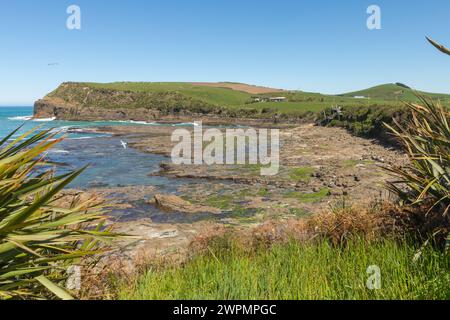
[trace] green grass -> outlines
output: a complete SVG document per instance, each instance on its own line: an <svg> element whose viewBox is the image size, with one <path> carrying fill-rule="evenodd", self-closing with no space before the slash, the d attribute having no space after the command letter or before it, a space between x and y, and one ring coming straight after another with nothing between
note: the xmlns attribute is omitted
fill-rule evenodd
<svg viewBox="0 0 450 320"><path fill-rule="evenodd" d="M306 193L294 191L295 192L289 192L285 194L284 195L285 198L291 198L296 199L303 203L316 203L320 202L324 199L330 194L330 190L328 188L324 188L316 192L310 193Z"/></svg>
<svg viewBox="0 0 450 320"><path fill-rule="evenodd" d="M302 181L306 182L310 180L311 176L315 171L315 169L310 167L297 167L299 168L290 169L289 175L290 179L297 181Z"/></svg>
<svg viewBox="0 0 450 320"><path fill-rule="evenodd" d="M173 82L117 82L115 83L83 83L83 85L99 89L107 89L121 91L126 91L150 93L162 93L170 91L174 91L179 92L189 97L202 100L212 104L224 106L242 105L251 100L251 94L226 88L221 88L202 86L197 86L189 83Z"/></svg>
<svg viewBox="0 0 450 320"><path fill-rule="evenodd" d="M205 202L206 205L224 210L230 210L233 206L234 205L233 200L236 198L232 195L219 195L215 196L212 196L207 198Z"/></svg>
<svg viewBox="0 0 450 320"><path fill-rule="evenodd" d="M265 188L260 188L257 193L256 195L260 197L267 197L271 194L270 193L269 189Z"/></svg>
<svg viewBox="0 0 450 320"><path fill-rule="evenodd" d="M117 293L118 299L140 299L144 300L163 299L217 299L221 300L238 299L375 299L450 299L450 259L430 249L425 251L419 261L413 263L413 258L416 251L414 247L389 241L369 245L361 241L353 241L344 248L333 247L326 242L315 244L303 244L295 242L274 246L270 249L246 250L233 242L224 244L212 245L208 253L198 255L182 266L154 266L131 283L118 283ZM374 264L381 269L381 290L370 290L365 286L368 278L367 269Z"/></svg>

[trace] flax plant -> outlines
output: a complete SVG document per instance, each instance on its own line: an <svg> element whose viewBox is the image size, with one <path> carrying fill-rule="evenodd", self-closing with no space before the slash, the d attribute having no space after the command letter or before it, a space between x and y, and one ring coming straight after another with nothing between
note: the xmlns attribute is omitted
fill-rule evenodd
<svg viewBox="0 0 450 320"><path fill-rule="evenodd" d="M61 141L51 130L33 129L14 139L18 129L0 141L0 299L38 299L49 298L72 299L72 295L63 288L67 274L66 269L83 257L99 253L99 242L108 242L117 237L108 229L102 228L105 217L104 207L93 198L83 201L76 197L61 207L61 191L85 170L83 169L56 176L53 169L46 161L45 153Z"/></svg>

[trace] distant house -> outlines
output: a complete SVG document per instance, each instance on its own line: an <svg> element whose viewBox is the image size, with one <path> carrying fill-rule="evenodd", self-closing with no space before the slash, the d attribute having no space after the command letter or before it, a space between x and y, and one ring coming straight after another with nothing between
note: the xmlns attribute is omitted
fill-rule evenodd
<svg viewBox="0 0 450 320"><path fill-rule="evenodd" d="M363 96L355 96L352 98L359 99L364 99L367 97Z"/></svg>
<svg viewBox="0 0 450 320"><path fill-rule="evenodd" d="M288 99L285 97L270 97L269 100L271 102L284 102Z"/></svg>
<svg viewBox="0 0 450 320"><path fill-rule="evenodd" d="M269 97L263 96L265 97L251 97L253 98L253 102L283 102L287 101L287 98L285 97Z"/></svg>

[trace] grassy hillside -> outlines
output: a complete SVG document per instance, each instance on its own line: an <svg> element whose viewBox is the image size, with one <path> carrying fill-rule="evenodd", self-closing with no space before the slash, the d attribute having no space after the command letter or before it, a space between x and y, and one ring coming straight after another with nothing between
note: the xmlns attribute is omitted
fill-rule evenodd
<svg viewBox="0 0 450 320"><path fill-rule="evenodd" d="M194 106L211 109L217 107L226 108L233 112L240 110L246 110L246 112L269 112L290 113L317 112L336 104L344 106L379 105L401 106L401 102L381 98L368 100L356 99L351 96L342 96L328 95L298 91L284 91L266 92L262 94L254 94L229 88L203 85L190 83L170 82L117 82L113 83L65 83L45 98L60 98L69 103L75 102L79 105L85 105L109 108L120 106L129 108L140 107L152 108L156 105L163 105L170 108L176 105L182 109L186 106L190 107ZM287 98L286 102L255 102L254 97L266 97L282 96ZM108 93L113 101L98 101L101 99L105 100Z"/></svg>
<svg viewBox="0 0 450 320"><path fill-rule="evenodd" d="M344 94L341 96L346 97L350 97L361 96L372 99L380 99L390 101L394 100L397 101L402 101L413 102L417 101L416 93L422 94L434 99L440 99L444 103L450 103L450 95L446 94L431 93L420 91L416 91L402 84L398 83L399 84L385 84L362 90Z"/></svg>
<svg viewBox="0 0 450 320"><path fill-rule="evenodd" d="M157 110L161 116L179 114L187 115L196 114L214 114L222 117L241 118L260 118L271 119L276 118L280 121L300 119L320 119L331 106L338 105L343 107L344 115L339 121L333 121L331 125L345 126L355 132L370 135L376 131L382 130L382 122L390 119L393 113L401 112L405 101L413 102L417 100L413 90L401 84L387 84L356 92L339 95L328 95L299 91L283 91L267 88L235 83L212 83L151 82L117 82L113 83L65 83L44 98L44 102L50 106L48 110L53 110L51 106L65 105L73 109L66 118L77 119L87 107L98 110L111 109L125 109L138 109ZM432 98L441 100L444 105L450 105L450 95L424 93ZM285 102L268 102L269 98L280 96L287 98ZM138 114L133 118L145 118L145 112ZM255 98L259 98L265 102L257 102ZM355 98L355 96L362 96L370 98ZM264 93L255 94L259 90Z"/></svg>
<svg viewBox="0 0 450 320"><path fill-rule="evenodd" d="M129 91L141 93L156 93L177 92L194 99L202 100L213 105L224 106L242 105L251 101L252 95L248 93L220 87L211 87L189 84L191 83L171 82L116 82L114 83L80 83L80 85L98 89L105 89L121 91Z"/></svg>
<svg viewBox="0 0 450 320"><path fill-rule="evenodd" d="M198 86L216 87L232 89L235 90L245 92L252 94L262 94L278 92L285 92L285 90L268 87L247 84L243 83L233 82L194 82L190 84Z"/></svg>

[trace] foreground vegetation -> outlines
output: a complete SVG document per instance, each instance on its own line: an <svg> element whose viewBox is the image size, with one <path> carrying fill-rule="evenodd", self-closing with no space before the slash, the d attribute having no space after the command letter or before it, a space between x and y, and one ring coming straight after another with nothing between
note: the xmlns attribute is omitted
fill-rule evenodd
<svg viewBox="0 0 450 320"><path fill-rule="evenodd" d="M385 124L395 136L408 156L410 161L409 166L402 168L392 167L387 169L393 176L395 180L388 182L388 189L398 196L401 204L410 204L418 210L427 212L424 224L434 225L432 237L445 242L447 253L450 249L450 124L450 110L441 104L419 94L420 104L410 103L406 105L411 113L410 120L404 124L394 118L395 127ZM432 40L427 38L432 45L445 54L450 55L450 50Z"/></svg>
<svg viewBox="0 0 450 320"><path fill-rule="evenodd" d="M399 140L410 159L410 165L404 168L389 168L395 180L389 183L389 189L404 202L428 206L428 213L436 212L449 220L450 200L450 193L449 189L450 181L450 128L449 124L450 112L439 104L435 104L432 100L423 98L422 105L408 104L412 114L412 119L406 127L394 119L396 127L387 126ZM402 189L403 184L409 186L407 190Z"/></svg>
<svg viewBox="0 0 450 320"><path fill-rule="evenodd" d="M425 250L418 261L413 261L417 248L411 245L401 244L388 240L369 244L361 240L350 241L346 246L333 246L327 240L316 243L303 243L295 241L274 246L269 249L264 247L250 251L237 242L220 239L208 247L207 251L196 256L182 266L155 265L131 283L119 283L117 295L120 299L346 299L450 299L450 258L432 249ZM366 285L371 274L367 272L368 266L377 265L381 271L381 288L377 290L369 290Z"/></svg>
<svg viewBox="0 0 450 320"><path fill-rule="evenodd" d="M51 130L40 131L32 130L13 140L16 130L0 142L0 299L34 299L51 298L72 299L71 295L63 288L68 275L68 267L76 263L80 258L98 253L98 241L107 241L115 237L107 230L101 230L105 218L102 206L97 203L95 199L80 200L80 198L66 199L64 205L59 205L58 201L61 197L60 191L76 178L83 170L56 176L45 161L45 153L60 141Z"/></svg>

